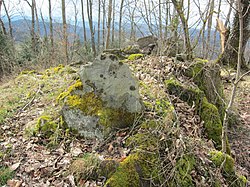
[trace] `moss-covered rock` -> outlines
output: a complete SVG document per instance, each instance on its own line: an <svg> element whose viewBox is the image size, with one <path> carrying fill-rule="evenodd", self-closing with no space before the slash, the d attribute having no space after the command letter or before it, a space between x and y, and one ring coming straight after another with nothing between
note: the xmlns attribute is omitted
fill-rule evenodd
<svg viewBox="0 0 250 187"><path fill-rule="evenodd" d="M169 94L178 96L180 99L186 102L190 105L192 106L194 104L199 107L205 95L203 91L196 87L186 86L182 84L174 78L172 78L170 79L165 81L165 85L167 90Z"/></svg>
<svg viewBox="0 0 250 187"><path fill-rule="evenodd" d="M137 153L132 154L125 159L125 160L121 162L119 167L118 167L116 172L109 178L105 185L107 187L139 187L143 187L150 186L150 183L152 183L152 180L157 181L158 177L158 158L153 154L149 154L141 153L137 152Z"/></svg>
<svg viewBox="0 0 250 187"><path fill-rule="evenodd" d="M221 152L222 151L212 151L209 153L211 161L215 164L215 166L222 169L222 173L226 180L229 185L229 186L236 187L245 187L247 183L247 180L245 176L239 175L236 172L235 166L235 162L233 158L229 155Z"/></svg>
<svg viewBox="0 0 250 187"><path fill-rule="evenodd" d="M208 102L206 98L204 97L202 101L201 108L199 112L200 114L201 119L204 121L204 125L208 138L213 140L217 149L219 149L221 148L221 144L222 124L218 110L215 105L212 104Z"/></svg>
<svg viewBox="0 0 250 187"><path fill-rule="evenodd" d="M100 58L95 61L91 64L86 65L82 67L79 73L81 80L76 81L76 83L70 86L68 90L62 93L58 96L57 101L63 101L64 106L62 112L66 123L71 127L77 130L83 136L89 138L95 138L102 139L114 129L128 127L132 126L136 117L142 112L143 108L139 93L138 84L127 65L120 62L111 55L102 54Z"/></svg>
<svg viewBox="0 0 250 187"><path fill-rule="evenodd" d="M235 163L232 157L227 154L223 153L220 151L211 151L210 154L212 162L217 166L215 167L222 167L224 173L228 175L236 174L235 173L235 167L234 165Z"/></svg>
<svg viewBox="0 0 250 187"><path fill-rule="evenodd" d="M194 61L188 68L185 72L185 75L191 78L194 82L199 88L201 90L205 93L205 97L206 96L208 101L216 106L220 115L221 119L223 119L225 112L225 107L223 90L223 86L220 74L220 67L216 64L212 63L207 60L201 59L195 59Z"/></svg>
<svg viewBox="0 0 250 187"><path fill-rule="evenodd" d="M217 107L211 103L208 102L206 97L205 96L204 92L197 87L194 87L183 85L178 81L174 79L170 79L165 81L165 85L168 92L169 93L175 95L181 99L186 102L191 106L195 105L197 114L199 114L201 118L204 122L205 131L206 131L208 138L213 140L215 144L216 148L220 149L221 147L222 122Z"/></svg>

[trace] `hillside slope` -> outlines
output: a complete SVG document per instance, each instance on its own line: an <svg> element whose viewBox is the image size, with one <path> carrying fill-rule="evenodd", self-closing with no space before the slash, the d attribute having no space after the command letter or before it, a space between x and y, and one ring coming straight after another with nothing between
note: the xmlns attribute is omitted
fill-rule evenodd
<svg viewBox="0 0 250 187"><path fill-rule="evenodd" d="M165 80L173 80L170 78L177 75L177 81L193 88L197 87L191 80L184 76L179 76L185 67L184 63L175 64L171 58L163 57L145 57L147 58L133 61L126 61L140 82L140 93L146 108L144 115L139 117L132 128L119 129L116 133L110 135L102 142L85 139L79 136L65 125L60 113L62 106L57 98L62 92L73 86L78 78L78 67L62 66L48 69L42 72L24 72L14 79L0 85L0 185L4 185L7 180L8 186L103 186L121 186L120 179L124 183L129 180L131 186L135 182L134 186L160 185L168 186L242 186L246 180L244 176L249 177L249 130L249 77L240 85L242 91L238 98L238 108L243 122L237 131L230 130L229 141L232 145L232 151L235 151L236 171L234 167L234 162L230 156L225 156L227 166L217 165L220 152L215 150L215 144L205 132L204 122L197 112L194 106L173 94L167 93ZM133 172L140 178L144 177L145 181L139 185L134 181L130 181L123 172L128 166L132 169L134 165L138 166L142 164L140 152L144 155L151 155L144 160L151 159L147 166L141 168L143 171L128 171L133 179ZM107 174L96 175L95 167L99 166L99 160L109 164L110 159L113 167L108 169ZM102 170L106 169L108 164L101 166ZM240 99L243 93L245 99ZM159 158L152 156L156 154ZM144 176L140 176L142 172ZM239 176L235 178L231 176Z"/></svg>

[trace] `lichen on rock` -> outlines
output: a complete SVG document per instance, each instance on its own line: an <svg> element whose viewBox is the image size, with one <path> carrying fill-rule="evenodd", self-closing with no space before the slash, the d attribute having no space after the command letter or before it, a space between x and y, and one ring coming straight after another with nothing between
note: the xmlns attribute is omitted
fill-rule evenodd
<svg viewBox="0 0 250 187"><path fill-rule="evenodd" d="M85 137L103 139L112 129L128 127L132 126L137 115L141 113L143 109L143 105L140 98L137 80L132 75L131 71L127 65L120 62L112 55L103 54L100 58L96 60L92 63L81 67L79 74L81 78L66 91L60 94L57 100L65 102L62 112L64 119L68 126L78 130L79 133Z"/></svg>

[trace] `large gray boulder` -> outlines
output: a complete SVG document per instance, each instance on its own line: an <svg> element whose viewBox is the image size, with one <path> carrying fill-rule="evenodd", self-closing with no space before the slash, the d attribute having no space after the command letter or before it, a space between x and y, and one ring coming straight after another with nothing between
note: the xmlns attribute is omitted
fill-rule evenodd
<svg viewBox="0 0 250 187"><path fill-rule="evenodd" d="M121 109L128 112L133 113L142 112L142 107L139 94L138 85L137 81L136 81L131 72L128 65L118 61L114 55L109 55L103 54L100 59L95 61L91 64L87 65L81 67L79 74L80 78L84 85L83 90L85 93L90 92L94 92L100 96L106 107L117 109Z"/></svg>
<svg viewBox="0 0 250 187"><path fill-rule="evenodd" d="M138 83L134 77L128 65L118 61L117 56L104 54L90 64L81 66L79 74L82 85L79 89L69 89L70 91L64 99L64 106L62 112L64 119L68 126L78 131L83 137L102 139L107 134L114 129L132 126L136 117L142 112L143 108L142 101L141 103L138 87Z"/></svg>

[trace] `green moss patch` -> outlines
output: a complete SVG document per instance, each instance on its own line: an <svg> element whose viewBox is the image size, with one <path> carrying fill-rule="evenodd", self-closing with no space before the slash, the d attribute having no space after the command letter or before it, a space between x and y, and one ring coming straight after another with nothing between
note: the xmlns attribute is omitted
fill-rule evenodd
<svg viewBox="0 0 250 187"><path fill-rule="evenodd" d="M223 172L228 175L230 174L230 175L235 173L235 169L234 165L235 163L232 157L227 154L225 154L220 151L211 151L210 154L212 162L217 166L215 167L221 167L222 165Z"/></svg>
<svg viewBox="0 0 250 187"><path fill-rule="evenodd" d="M225 113L225 105L223 101L224 97L223 91L223 87L220 74L220 69L217 64L213 64L208 62L208 60L200 59L195 59L195 61L188 68L185 72L185 75L191 78L194 82L199 88L201 90L205 93L205 95L210 103L214 104L218 109L221 119L222 121Z"/></svg>
<svg viewBox="0 0 250 187"><path fill-rule="evenodd" d="M9 168L4 167L0 167L0 185L2 186L6 185L6 184L8 180L13 178L14 174L14 172Z"/></svg>
<svg viewBox="0 0 250 187"><path fill-rule="evenodd" d="M170 79L170 80L165 81L166 88L170 94L176 95L178 97L182 100L186 102L192 107L195 103L196 111L200 116L204 123L205 130L208 136L208 138L213 140L217 149L221 149L221 142L222 124L221 120L220 115L216 106L208 102L203 91L202 91L198 88L194 88L182 85L181 83L174 79Z"/></svg>
<svg viewBox="0 0 250 187"><path fill-rule="evenodd" d="M127 59L132 61L135 60L142 58L144 55L142 54L131 54Z"/></svg>
<svg viewBox="0 0 250 187"><path fill-rule="evenodd" d="M193 182L192 181L192 176L190 175L192 170L194 169L195 165L195 160L194 156L190 155L185 155L179 159L176 164L175 171L175 177L171 183L172 183L172 186L177 186L190 187L195 186Z"/></svg>
<svg viewBox="0 0 250 187"><path fill-rule="evenodd" d="M136 152L138 153L132 154L126 158L123 162L121 162L119 167L118 167L116 172L109 178L105 185L105 186L110 187L118 187L131 186L135 187L144 186L149 186L151 180L157 181L158 175L158 164L157 160L159 161L157 157L153 154L148 154L142 153Z"/></svg>
<svg viewBox="0 0 250 187"><path fill-rule="evenodd" d="M212 139L214 142L216 147L219 149L221 148L221 140L222 128L222 124L218 110L215 105L212 104L208 102L206 98L204 96L202 103L200 111L200 116L201 118L204 122L204 126L209 139Z"/></svg>

